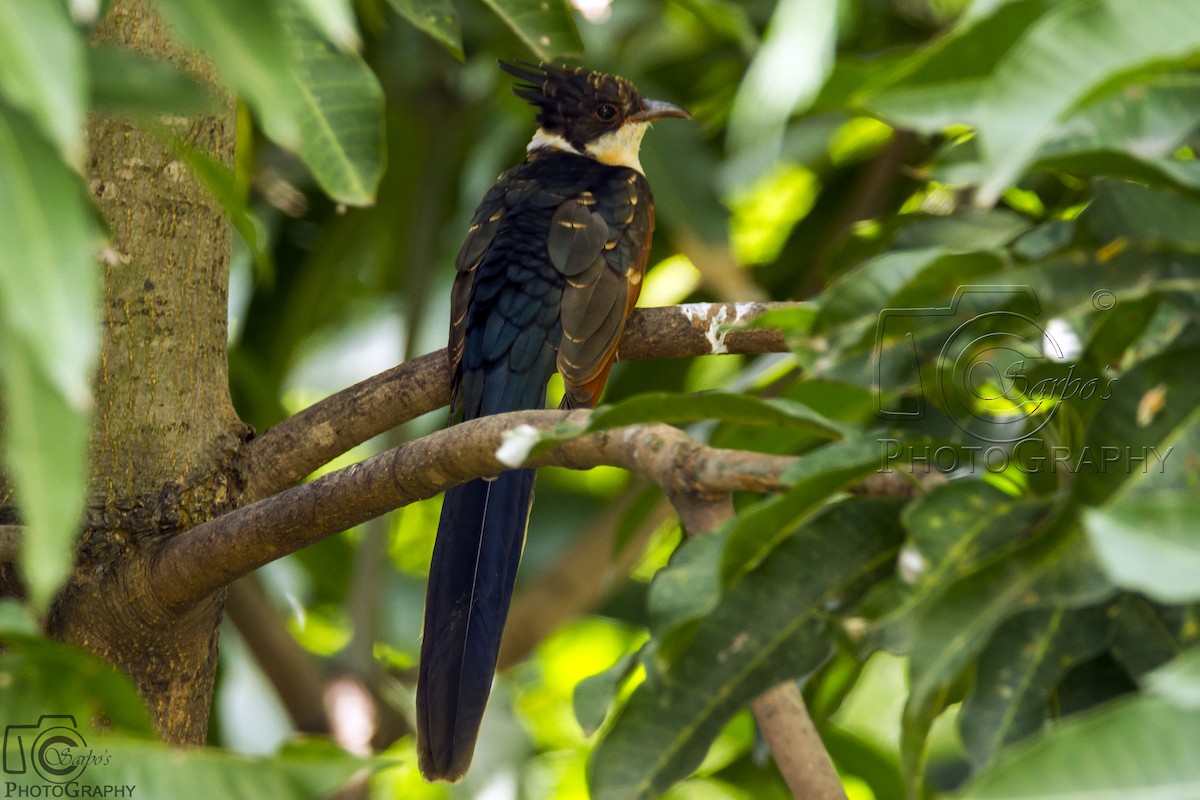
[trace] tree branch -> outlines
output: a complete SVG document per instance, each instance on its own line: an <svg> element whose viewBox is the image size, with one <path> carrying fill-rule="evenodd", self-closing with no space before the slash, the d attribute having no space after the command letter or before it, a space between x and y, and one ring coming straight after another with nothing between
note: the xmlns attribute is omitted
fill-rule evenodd
<svg viewBox="0 0 1200 800"><path fill-rule="evenodd" d="M493 475L510 468L495 457L505 433L525 424L543 431L559 423L584 425L591 412L581 410L516 412L468 421L404 444L372 458L236 510L163 541L154 556L150 571L151 591L164 609L178 611L264 564L393 509L432 496L475 477ZM669 491L778 491L784 488L780 477L793 458L707 447L670 425L640 425L592 434L564 442L524 462L529 468L552 465L578 469L610 464L637 472Z"/></svg>
<svg viewBox="0 0 1200 800"><path fill-rule="evenodd" d="M449 403L449 367L444 349L397 366L332 395L272 427L246 446L239 469L246 480L247 499L258 500L283 490L337 456L376 435ZM635 310L626 327L618 356L619 360L689 357L716 353L755 354L787 351L782 332L772 329L750 329L725 332L722 326L749 321L769 309L791 307L791 303L733 303L729 304L699 304Z"/></svg>

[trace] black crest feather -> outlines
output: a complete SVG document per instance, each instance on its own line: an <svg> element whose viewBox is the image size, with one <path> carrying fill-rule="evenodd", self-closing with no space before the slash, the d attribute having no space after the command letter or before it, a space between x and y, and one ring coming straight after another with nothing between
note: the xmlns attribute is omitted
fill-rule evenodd
<svg viewBox="0 0 1200 800"><path fill-rule="evenodd" d="M538 108L537 123L546 131L561 135L578 148L607 131L620 127L626 117L641 108L643 99L632 83L620 77L584 69L546 63L534 64L527 62L508 63L499 61L501 69L521 81L512 88L515 94ZM612 119L600 119L595 112L600 105L612 105L619 113Z"/></svg>

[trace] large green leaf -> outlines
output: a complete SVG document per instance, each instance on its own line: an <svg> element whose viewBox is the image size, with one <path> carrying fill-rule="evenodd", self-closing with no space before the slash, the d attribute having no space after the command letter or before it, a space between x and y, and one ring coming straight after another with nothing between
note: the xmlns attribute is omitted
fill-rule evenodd
<svg viewBox="0 0 1200 800"><path fill-rule="evenodd" d="M89 738L92 734L154 737L153 725L137 691L128 677L106 662L76 647L30 634L17 634L7 631L0 636L3 644L0 660L0 718L5 724L35 724L42 714L73 715L76 719L79 731Z"/></svg>
<svg viewBox="0 0 1200 800"><path fill-rule="evenodd" d="M461 29L457 12L450 0L388 0L389 4L403 17L415 27L428 35L444 47L461 62L464 58Z"/></svg>
<svg viewBox="0 0 1200 800"><path fill-rule="evenodd" d="M779 147L788 120L794 113L805 111L816 97L832 69L838 33L838 0L778 0L762 42L747 68L734 100L729 119L729 138L735 149L745 149L764 142Z"/></svg>
<svg viewBox="0 0 1200 800"><path fill-rule="evenodd" d="M4 355L0 365L7 406L5 454L27 530L23 538L24 570L34 602L44 606L67 572L87 490L85 464L91 403L91 378L99 343L97 299L99 291L98 269L91 252L99 237L77 178L22 114L0 105L0 342Z"/></svg>
<svg viewBox="0 0 1200 800"><path fill-rule="evenodd" d="M829 648L822 619L829 610L850 604L864 586L892 565L900 537L895 501L863 500L836 506L773 551L761 565L728 591L713 612L702 621L681 656L663 672L652 671L618 713L593 754L589 774L592 796L598 800L631 800L653 797L699 766L714 736L748 701L777 682L809 673L825 658Z"/></svg>
<svg viewBox="0 0 1200 800"><path fill-rule="evenodd" d="M300 145L301 97L295 86L291 53L285 38L280 4L272 0L160 0L159 5L165 17L183 42L208 54L225 80L244 96L258 116L267 134L277 142L293 149Z"/></svg>
<svg viewBox="0 0 1200 800"><path fill-rule="evenodd" d="M1190 800L1200 795L1200 760L1195 758L1194 742L1200 741L1200 710L1180 708L1169 700L1153 696L1139 696L1069 720L1035 742L1019 748L1000 760L996 767L978 779L959 795L964 800L1151 800Z"/></svg>
<svg viewBox="0 0 1200 800"><path fill-rule="evenodd" d="M577 55L582 51L582 44L572 16L564 0L482 0L521 40L538 59L548 60L558 57Z"/></svg>
<svg viewBox="0 0 1200 800"><path fill-rule="evenodd" d="M349 52L356 51L362 46L354 14L352 0L296 0L326 38L343 50Z"/></svg>
<svg viewBox="0 0 1200 800"><path fill-rule="evenodd" d="M724 549L721 566L721 582L727 586L738 576L757 565L789 532L797 523L817 509L834 493L857 480L879 470L884 456L884 446L879 440L865 436L832 443L799 457L783 476L792 487L786 494L765 503L753 514L740 517L731 530Z"/></svg>
<svg viewBox="0 0 1200 800"><path fill-rule="evenodd" d="M1067 523L1040 534L1034 541L1012 557L998 561L962 579L937 596L915 622L910 653L910 693L905 705L902 733L902 758L909 781L919 785L922 774L925 744L932 722L947 704L950 689L1002 623L1019 611L1042 606L1070 605L1077 606L1099 602L1112 593L1112 588L1100 572L1077 529Z"/></svg>
<svg viewBox="0 0 1200 800"><path fill-rule="evenodd" d="M1015 500L985 481L962 479L936 488L907 507L902 517L909 536L900 561L901 575L911 588L906 597L874 623L866 640L868 647L892 650L903 649L910 627L920 610L962 578L1008 551L1019 547L1027 530L1046 509L1045 504L1034 500Z"/></svg>
<svg viewBox="0 0 1200 800"><path fill-rule="evenodd" d="M994 70L974 119L981 141L984 172L977 199L980 204L990 205L1032 160L1038 148L1074 107L1124 73L1191 57L1200 51L1200 17L1174 0L1084 0L1057 6L1037 20Z"/></svg>
<svg viewBox="0 0 1200 800"><path fill-rule="evenodd" d="M1190 492L1160 492L1143 494L1124 499L1107 509L1087 509L1084 517L1089 539L1106 571L1115 584L1144 593L1153 598L1170 604L1200 601L1200 540L1197 536L1197 526L1200 519L1200 501Z"/></svg>
<svg viewBox="0 0 1200 800"><path fill-rule="evenodd" d="M82 37L70 21L65 3L56 1L0 0L0 93L11 103L27 112L70 164L77 167L82 165L84 150L83 138L87 88Z"/></svg>
<svg viewBox="0 0 1200 800"><path fill-rule="evenodd" d="M306 17L290 6L285 15L289 44L295 67L296 90L299 100L298 118L300 141L298 153L325 191L336 201L352 205L365 205L372 202L383 170L383 92L373 73L357 55L337 51L324 39Z"/></svg>
<svg viewBox="0 0 1200 800"><path fill-rule="evenodd" d="M1100 651L1109 642L1109 608L1103 607L1075 611L1060 606L1052 609L1037 609L1014 616L997 630L978 659L974 687L965 700L959 715L959 725L963 742L978 770L990 764L1004 745L1025 737L1040 729L1049 715L1051 694L1061 678L1070 668Z"/></svg>

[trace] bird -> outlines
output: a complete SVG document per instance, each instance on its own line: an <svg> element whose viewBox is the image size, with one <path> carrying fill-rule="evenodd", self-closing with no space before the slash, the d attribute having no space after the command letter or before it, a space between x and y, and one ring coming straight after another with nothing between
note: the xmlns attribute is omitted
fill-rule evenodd
<svg viewBox="0 0 1200 800"><path fill-rule="evenodd" d="M450 424L494 414L545 407L547 383L556 370L563 376L563 408L594 408L615 360L619 341L640 293L654 227L653 197L639 159L640 143L651 122L668 118L691 119L687 110L668 102L643 98L632 82L617 76L566 65L498 62L501 69L518 80L512 91L537 109L537 127L521 164L501 174L477 207L455 262L448 354L451 370ZM534 469L515 469L455 486L445 493L428 579L416 694L418 767L427 780L457 782L469 768L493 680L501 639L524 542L532 498Z"/></svg>

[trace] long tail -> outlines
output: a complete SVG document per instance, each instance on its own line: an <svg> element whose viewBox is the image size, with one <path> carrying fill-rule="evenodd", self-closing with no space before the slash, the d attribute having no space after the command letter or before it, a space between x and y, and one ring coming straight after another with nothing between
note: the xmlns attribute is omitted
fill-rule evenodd
<svg viewBox="0 0 1200 800"><path fill-rule="evenodd" d="M430 569L417 688L418 751L420 772L429 780L457 781L469 767L494 675L502 635L524 542L535 472L527 469L504 472L492 480L477 479L446 492Z"/></svg>

